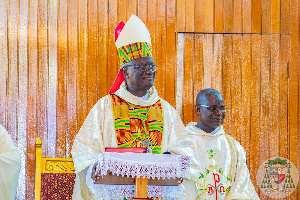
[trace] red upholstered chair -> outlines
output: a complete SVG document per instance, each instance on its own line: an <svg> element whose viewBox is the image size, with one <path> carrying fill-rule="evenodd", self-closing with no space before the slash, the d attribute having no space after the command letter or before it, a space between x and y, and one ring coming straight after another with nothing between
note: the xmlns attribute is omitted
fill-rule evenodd
<svg viewBox="0 0 300 200"><path fill-rule="evenodd" d="M39 136L36 141L36 161L35 184L35 200L52 200L56 199L67 200L72 198L73 189L75 181L75 170L72 158L52 158L42 157L42 144Z"/></svg>

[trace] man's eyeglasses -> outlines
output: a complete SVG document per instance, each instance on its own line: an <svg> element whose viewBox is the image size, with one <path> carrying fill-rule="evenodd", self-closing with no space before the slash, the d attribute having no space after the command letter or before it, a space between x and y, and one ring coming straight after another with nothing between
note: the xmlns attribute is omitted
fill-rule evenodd
<svg viewBox="0 0 300 200"><path fill-rule="evenodd" d="M216 106L209 106L205 105L201 105L199 106L205 107L213 113L216 113L220 112L221 114L225 114L226 112L227 107L226 109L226 107L222 107L220 108Z"/></svg>
<svg viewBox="0 0 300 200"><path fill-rule="evenodd" d="M150 70L148 71L154 72L158 70L158 66L156 65L129 65L125 67L133 67L135 71L137 71L144 72Z"/></svg>

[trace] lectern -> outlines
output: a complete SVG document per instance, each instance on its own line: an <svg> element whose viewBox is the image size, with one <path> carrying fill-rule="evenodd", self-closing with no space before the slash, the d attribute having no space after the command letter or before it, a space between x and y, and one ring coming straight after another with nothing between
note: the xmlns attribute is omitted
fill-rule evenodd
<svg viewBox="0 0 300 200"><path fill-rule="evenodd" d="M102 177L99 181L95 181L90 178L90 175L92 171L92 166L89 168L87 178L87 184L92 193L94 193L95 197L100 200L105 199L113 199L130 198L138 200L156 198L178 198L184 195L184 190L180 183L180 179L189 176L190 160L189 156L181 155L155 154L150 154L146 153L142 154L138 153L111 153L105 152L100 155L98 161L98 168Z"/></svg>

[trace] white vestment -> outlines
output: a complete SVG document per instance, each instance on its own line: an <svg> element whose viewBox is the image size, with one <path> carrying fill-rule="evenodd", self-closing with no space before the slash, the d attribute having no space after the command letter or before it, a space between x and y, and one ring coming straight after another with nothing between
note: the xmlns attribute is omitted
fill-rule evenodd
<svg viewBox="0 0 300 200"><path fill-rule="evenodd" d="M255 200L259 198L251 181L249 171L246 164L246 156L244 148L234 139L230 136L225 134L222 126L218 127L213 133L207 133L199 129L195 126L197 122L192 122L187 125L186 130L189 135L180 139L177 146L171 150L171 153L188 155L192 157L191 170L191 176L190 180L184 180L183 184L186 190L186 199L197 199L201 200L210 199L219 199L217 200L226 199L226 200L233 199L248 199Z"/></svg>
<svg viewBox="0 0 300 200"><path fill-rule="evenodd" d="M106 147L117 147L116 137L112 109L112 104L110 95L107 95L99 100L91 110L75 139L72 149L72 155L74 162L76 173L76 178L73 195L73 199L86 199L90 200L95 198L88 188L86 184L86 175L88 167L95 162L99 155L104 152ZM124 81L119 90L115 94L133 104L143 106L150 106L160 100L163 109L164 123L164 130L162 144L162 152L168 151L176 141L184 132L184 126L176 110L167 102L159 98L156 90L153 86L148 92L148 99L145 100L133 95L128 91L126 90Z"/></svg>
<svg viewBox="0 0 300 200"><path fill-rule="evenodd" d="M15 199L18 183L19 173L21 165L21 160L20 153L16 146L15 146L11 137L5 129L5 128L0 125L0 199L7 200L13 200Z"/></svg>

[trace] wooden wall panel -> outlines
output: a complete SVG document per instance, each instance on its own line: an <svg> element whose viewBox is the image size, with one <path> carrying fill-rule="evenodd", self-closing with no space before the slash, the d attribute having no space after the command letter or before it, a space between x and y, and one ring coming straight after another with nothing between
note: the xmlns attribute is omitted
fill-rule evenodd
<svg viewBox="0 0 300 200"><path fill-rule="evenodd" d="M69 157L74 138L94 104L108 92L120 68L117 51L114 42L114 28L122 19L125 23L132 14L137 14L145 23L151 34L154 60L159 67L155 85L161 97L165 99L181 113L185 124L197 120L196 114L191 112L195 105L193 101L199 90L205 87L213 87L221 91L229 108L225 122L226 131L233 130L232 135L241 142L247 152L248 164L252 180L256 180L255 174L263 158L278 155L289 158L300 170L299 117L299 0L126 0L26 0L14 1L2 0L0 7L0 123L6 127L22 153L22 168L18 193L18 199L34 199L34 146L37 136L41 136L43 143L43 156ZM299 193L295 192L289 199L297 199Z"/></svg>
<svg viewBox="0 0 300 200"><path fill-rule="evenodd" d="M7 49L8 43L7 33L8 31L8 20L7 22L8 16L8 1L6 0L0 2L0 41L1 39L0 46L0 85L1 85L0 89L0 93L6 95L0 95L0 111L1 109L0 116L0 122L1 124L6 126L6 112L7 108L6 104L7 98L7 86L8 66L8 47Z"/></svg>
<svg viewBox="0 0 300 200"><path fill-rule="evenodd" d="M77 69L78 67L77 82L77 103L78 123L79 127L78 128L83 124L86 117L89 111L88 109L87 98L88 95L87 90L86 83L87 85L87 72L88 66L86 65L87 59L87 35L88 37L87 30L87 4L85 0L79 0L78 3L78 41L78 64ZM102 3L106 3L108 2L104 2ZM107 9L106 12L104 13L107 13ZM103 76L99 77L100 78Z"/></svg>
<svg viewBox="0 0 300 200"><path fill-rule="evenodd" d="M261 7L262 11L261 9L262 17L261 15L262 20L261 25L262 29L262 33L271 33L271 1L269 0L261 0Z"/></svg>
<svg viewBox="0 0 300 200"><path fill-rule="evenodd" d="M290 7L290 0L281 0L280 5L280 32L284 34L286 34L290 33Z"/></svg>
<svg viewBox="0 0 300 200"><path fill-rule="evenodd" d="M68 72L68 65L69 61L68 52L69 51L68 44L68 23L67 12L64 11L68 9L68 1L58 1L58 20L57 24L58 38L57 37L58 43L58 50L57 54L58 58L57 78L57 127L56 132L57 130L56 157L66 157L66 146L67 148L66 140L67 128L68 130L67 123L68 125L67 117L68 119L67 112L67 95L68 93L67 88L68 80L67 76Z"/></svg>
<svg viewBox="0 0 300 200"><path fill-rule="evenodd" d="M270 148L270 157L274 157L279 155L280 133L279 135L280 130L279 125L279 96L279 86L280 82L279 77L280 74L279 69L279 64L280 60L279 55L280 35L272 35L271 38L271 54L270 63L271 61L270 75L271 79L270 80L270 104L271 102L270 111L270 118L272 130L271 129Z"/></svg>
<svg viewBox="0 0 300 200"><path fill-rule="evenodd" d="M189 67L184 67L184 71L183 76L184 76L183 89L183 113L182 115L184 119L187 119L186 124L191 121L193 121L193 116L190 111L195 109L193 102L194 102L194 97L193 90L190 88L193 88L193 73L194 53L194 34L186 34L184 40L184 66L188 66Z"/></svg>
<svg viewBox="0 0 300 200"><path fill-rule="evenodd" d="M271 3L271 33L278 34L280 33L280 0L272 0Z"/></svg>
<svg viewBox="0 0 300 200"><path fill-rule="evenodd" d="M234 5L233 5L234 0L224 0L224 30L222 32L224 31L225 33L229 33L233 32L233 28L234 16L234 9L233 11Z"/></svg>
<svg viewBox="0 0 300 200"><path fill-rule="evenodd" d="M289 158L297 167L299 172L300 167L299 149L300 141L299 143L300 134L299 127L300 129L299 114L299 56L299 16L300 18L299 11L300 6L299 4L299 0L290 0L291 5L291 13L290 17L291 23L291 32L290 30L291 38L291 55L290 59L291 61L289 67L289 85L288 92L289 90L288 99L288 114L289 146ZM290 197L292 199L299 199L300 194L299 191L299 183L298 186L298 195L296 190ZM295 147L298 146L298 148Z"/></svg>
<svg viewBox="0 0 300 200"><path fill-rule="evenodd" d="M290 12L292 3L291 0L191 0L177 0L177 13L176 17L177 21L177 32L198 32L213 33L254 33L279 34L281 33L286 34L290 33Z"/></svg>
<svg viewBox="0 0 300 200"><path fill-rule="evenodd" d="M205 25L204 30L204 32L213 33L214 31L214 1L209 0L205 0L204 3L204 14L205 12L204 21ZM190 10L187 10L187 12L190 12ZM193 11L192 9L191 11Z"/></svg>
<svg viewBox="0 0 300 200"><path fill-rule="evenodd" d="M251 75L252 79L251 84L251 103L250 107L251 111L251 116L250 120L251 124L251 131L250 135L251 141L250 152L257 152L255 153L250 153L250 164L249 168L251 180L256 180L256 173L260 164L260 158L257 151L257 146L258 148L260 143L259 139L260 137L261 117L260 113L261 111L260 106L261 100L260 102L261 90L260 86L261 78L260 80L261 64L261 35L253 35L251 38L251 56L252 54L251 61L252 65L251 66ZM256 190L259 194L261 193L257 184L254 184Z"/></svg>
<svg viewBox="0 0 300 200"><path fill-rule="evenodd" d="M235 33L239 33L243 32L242 25L242 0L234 0L234 4L233 11L234 9L233 16L234 19L233 24L233 32Z"/></svg>
<svg viewBox="0 0 300 200"><path fill-rule="evenodd" d="M224 126L228 128L226 129L232 130L232 119L231 121L232 106L231 97L232 95L230 85L231 87L231 75L233 59L232 48L232 38L230 35L226 34L224 36L223 42L224 40L224 45L223 67L222 65L223 75L222 79L223 87L223 97L225 101L228 108L227 115L224 122Z"/></svg>
<svg viewBox="0 0 300 200"><path fill-rule="evenodd" d="M8 26L8 70L7 89L7 109L6 113L7 117L7 129L11 134L13 140L16 144L17 134L17 106L18 102L14 100L18 98L18 62L18 32L19 26L18 20L19 16L18 7L18 3L14 1L9 1L9 5Z"/></svg>
<svg viewBox="0 0 300 200"><path fill-rule="evenodd" d="M186 8L186 15L185 13L186 19L186 32L193 32L195 28L195 21L194 23L195 15L194 17L195 10L194 12L195 6L195 2L193 1L186 1L185 10ZM205 4L205 9L204 7L205 15L205 19L207 19L207 13L210 13L208 6L209 5L206 1ZM206 22L205 20L205 24L207 24Z"/></svg>
<svg viewBox="0 0 300 200"><path fill-rule="evenodd" d="M166 3L166 12L165 10L166 16L166 56L165 60L166 66L165 74L166 72L166 77L165 86L166 90L164 98L167 101L172 105L175 106L175 99L176 91L174 90L169 90L166 88L175 88L176 86L176 69L177 71L176 62L176 46L174 48L174 43L176 44L176 33L175 35L176 27L176 0L167 0Z"/></svg>
<svg viewBox="0 0 300 200"><path fill-rule="evenodd" d="M66 148L66 157L70 157L71 149L70 143L72 144L78 130L77 115L78 115L77 110L77 80L78 68L72 66L78 66L78 44L77 40L78 34L78 21L72 19L78 19L78 5L77 0L69 0L68 3L69 4L68 9L68 42L69 52L68 56L69 62L67 74L67 81L68 79L67 88L67 125ZM96 4L96 11L98 7ZM98 23L97 20L96 27ZM98 43L98 41L95 42Z"/></svg>
<svg viewBox="0 0 300 200"><path fill-rule="evenodd" d="M154 37L155 37L156 51L155 49L156 58L154 58L154 60L157 64L159 66L159 70L157 74L156 83L159 95L160 94L165 94L165 84L166 72L165 74L166 68L165 62L167 48L166 50L166 26L164 21L161 20L165 18L165 4L163 0L158 0L157 3L156 18L157 22L156 25L156 29Z"/></svg>
<svg viewBox="0 0 300 200"><path fill-rule="evenodd" d="M47 105L47 116L48 124L47 128L48 132L47 151L47 155L51 157L55 157L56 145L56 124L57 124L56 120L57 118L56 114L57 106L56 108L57 92L57 72L58 66L57 68L58 60L57 56L58 48L57 50L58 44L57 36L58 34L57 30L58 8L58 0L50 0L48 7L48 31L47 35L48 43L48 59L49 67L48 71L49 73L48 78L49 76L49 81L47 90L48 94Z"/></svg>
<svg viewBox="0 0 300 200"><path fill-rule="evenodd" d="M269 75L271 65L270 60L270 37L267 35L262 35L261 41L261 58L260 85L261 92L260 97L260 118L261 122L260 124L259 147L259 153L258 155L260 159L260 163L269 158L270 158L270 123L270 90L269 86L270 74ZM263 199L267 199L267 196L262 193L261 193L260 197Z"/></svg>
<svg viewBox="0 0 300 200"><path fill-rule="evenodd" d="M230 130L230 134L236 139L240 142L240 138L243 133L240 132L241 126L240 121L241 123L241 110L242 96L241 92L242 82L241 66L242 62L242 45L243 47L242 41L242 37L239 33L238 35L233 35L232 38L232 55L233 59L231 71L231 83L230 87L231 91L231 107L230 107L232 119L232 129Z"/></svg>
<svg viewBox="0 0 300 200"><path fill-rule="evenodd" d="M223 65L223 49L224 51L223 42L223 35L221 34L215 34L213 38L213 51L214 53L213 58L214 56L213 62L211 66L212 78L211 80L212 84L212 88L216 88L218 91L223 92L222 89L222 67L218 67Z"/></svg>
<svg viewBox="0 0 300 200"><path fill-rule="evenodd" d="M98 92L98 97L106 96L107 92L106 88L108 88L107 78L106 74L108 73L108 53L106 49L108 41L107 34L108 36L108 13L107 15L108 5L107 0L100 0L98 4L98 10L99 14L98 25L99 32L98 39L98 66L99 66L97 70L98 86L99 90L97 90Z"/></svg>
<svg viewBox="0 0 300 200"><path fill-rule="evenodd" d="M38 1L38 17L37 21L38 31L38 47L37 45L38 53L38 85L37 90L38 88L37 99L37 112L38 124L37 128L38 133L41 138L43 145L44 143L43 155L47 155L47 148L48 150L47 143L48 139L47 122L47 101L48 79L48 49L47 30L48 12L47 5L47 1Z"/></svg>
<svg viewBox="0 0 300 200"><path fill-rule="evenodd" d="M219 33L223 32L224 26L224 1L222 0L215 0L215 4L214 21L214 32ZM201 17L199 17L199 22L201 19ZM196 32L200 32L199 31L195 29Z"/></svg>
<svg viewBox="0 0 300 200"><path fill-rule="evenodd" d="M185 13L186 15L185 5L185 1L187 0L177 0L177 13L176 17L177 23L176 30L180 32L185 32L185 27L186 23L185 19L186 19ZM200 26L200 23L201 25L203 21L199 21L203 18L198 17L197 13L199 13L198 10L199 12L198 5L200 9L203 5L203 4L197 4L198 1L197 0L195 6L196 8L196 12L195 10L196 15L195 22L196 23L195 27L197 27L194 29L200 32L198 26ZM203 13L202 11L201 13Z"/></svg>
<svg viewBox="0 0 300 200"><path fill-rule="evenodd" d="M26 199L34 199L34 188L35 162L34 164L35 158L35 141L38 135L37 128L38 124L37 113L37 99L38 71L38 55L37 42L38 38L37 29L37 5L38 7L37 1L29 1L28 16L28 35L31 35L28 38L28 66L30 66L28 69L28 88L27 111L27 154L26 177Z"/></svg>
<svg viewBox="0 0 300 200"><path fill-rule="evenodd" d="M251 19L252 15L251 11L252 13L252 0L243 0L242 5L242 23L243 33L251 33L252 31L251 29L252 25L252 21Z"/></svg>
<svg viewBox="0 0 300 200"><path fill-rule="evenodd" d="M108 2L108 9L109 13L108 16L108 36L112 36L111 37L107 37L108 39L108 46L107 44L108 52L108 72L107 76L108 76L107 80L108 84L108 87L107 94L109 90L115 79L116 75L119 70L119 61L117 58L117 52L114 41L114 31L119 22L117 18L118 17L117 12L117 0L111 0L109 1ZM122 21L127 22L127 18L126 20L122 20ZM88 110L92 109L88 106Z"/></svg>
<svg viewBox="0 0 300 200"><path fill-rule="evenodd" d="M252 0L252 16L251 14L252 22L252 33L261 33L262 29L262 0Z"/></svg>
<svg viewBox="0 0 300 200"><path fill-rule="evenodd" d="M251 80L252 80L251 73L251 35L249 34L244 34L246 35L242 35L242 40L241 71L241 82L242 80L241 87L241 112L241 125L240 129L241 133L241 139L240 137L241 144L247 152L252 152L250 151L251 145L251 100L252 95ZM250 154L247 154L247 163L249 167L250 165Z"/></svg>
<svg viewBox="0 0 300 200"><path fill-rule="evenodd" d="M88 36L87 51L87 61L86 65L87 65L89 69L87 71L87 86L88 108L91 109L98 99L97 96L97 78L98 56L98 11L97 0L91 0L87 1L87 10L88 8L87 14L88 18L87 19L87 26L88 24L87 31ZM120 14L122 13L121 11Z"/></svg>
<svg viewBox="0 0 300 200"><path fill-rule="evenodd" d="M193 96L195 99L200 89L203 88L204 83L202 82L204 81L202 77L203 77L204 69L203 55L204 37L202 34L197 34L193 37L195 37L195 41L194 48L195 48L194 53L193 75ZM193 112L192 113L193 117L192 119L193 121L197 121L197 113ZM192 109L195 109L196 103L195 105L195 101L192 101L193 104Z"/></svg>
<svg viewBox="0 0 300 200"><path fill-rule="evenodd" d="M204 76L203 85L205 88L210 87L211 87L212 83L212 70L211 66L213 65L214 59L214 55L213 48L214 50L213 39L213 35L211 34L206 34L208 35L204 35L203 52L203 58L204 66L203 70ZM192 67L192 65L188 66L191 67Z"/></svg>
<svg viewBox="0 0 300 200"><path fill-rule="evenodd" d="M280 93L279 104L279 114L280 112L279 116L280 138L280 144L279 149L280 151L279 155L282 156L288 154L289 145L288 142L288 93L285 91L288 91L288 69L290 57L290 41L289 36L285 35L282 35L280 41L280 67L279 76L280 82L279 89L280 87L279 95Z"/></svg>
<svg viewBox="0 0 300 200"><path fill-rule="evenodd" d="M17 193L18 199L25 199L26 195L25 190L26 178L25 180L26 174L26 157L27 135L27 114L26 116L27 110L27 106L28 84L28 45L28 14L28 0L22 0L19 5L20 13L19 28L18 33L18 56L19 54L18 63L18 67L19 71L18 76L18 114L17 118L18 122L17 136L18 134L17 144L21 154L21 165L22 167L20 171L19 180L19 185L23 187L19 187ZM1 107L0 110L1 113Z"/></svg>

